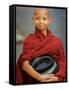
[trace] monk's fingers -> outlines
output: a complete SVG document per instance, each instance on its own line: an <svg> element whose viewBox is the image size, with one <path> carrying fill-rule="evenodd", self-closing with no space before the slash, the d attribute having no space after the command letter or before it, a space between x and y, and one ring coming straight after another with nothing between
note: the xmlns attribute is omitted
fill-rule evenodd
<svg viewBox="0 0 69 90"><path fill-rule="evenodd" d="M54 76L54 74L48 74L46 75L53 76Z"/></svg>
<svg viewBox="0 0 69 90"><path fill-rule="evenodd" d="M47 79L45 79L40 82L48 82L50 80Z"/></svg>
<svg viewBox="0 0 69 90"><path fill-rule="evenodd" d="M58 80L55 78L47 78L45 79L44 79L40 82L53 82Z"/></svg>
<svg viewBox="0 0 69 90"><path fill-rule="evenodd" d="M53 81L57 81L59 80L55 77L48 79L45 81L49 82Z"/></svg>
<svg viewBox="0 0 69 90"><path fill-rule="evenodd" d="M55 80L52 79L44 79L46 80L42 80L42 82L51 82Z"/></svg>
<svg viewBox="0 0 69 90"><path fill-rule="evenodd" d="M58 81L58 78L57 77L53 77L54 80L57 81Z"/></svg>
<svg viewBox="0 0 69 90"><path fill-rule="evenodd" d="M54 76L54 74L48 74L44 77L49 78L55 77Z"/></svg>

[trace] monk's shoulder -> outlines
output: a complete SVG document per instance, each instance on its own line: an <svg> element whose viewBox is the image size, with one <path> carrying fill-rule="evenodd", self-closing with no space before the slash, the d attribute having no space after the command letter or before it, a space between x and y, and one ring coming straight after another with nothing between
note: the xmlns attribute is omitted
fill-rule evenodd
<svg viewBox="0 0 69 90"><path fill-rule="evenodd" d="M55 41L56 43L56 41L60 43L61 46L63 44L61 39L59 37L55 36L53 36L53 37Z"/></svg>
<svg viewBox="0 0 69 90"><path fill-rule="evenodd" d="M24 40L24 42L29 42L30 43L34 42L36 37L35 36L32 32L31 34L27 35Z"/></svg>

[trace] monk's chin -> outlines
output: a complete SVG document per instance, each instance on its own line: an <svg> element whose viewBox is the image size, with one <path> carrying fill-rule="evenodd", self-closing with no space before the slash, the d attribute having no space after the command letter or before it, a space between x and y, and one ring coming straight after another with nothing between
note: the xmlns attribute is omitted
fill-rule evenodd
<svg viewBox="0 0 69 90"><path fill-rule="evenodd" d="M46 31L47 29L46 28L44 29L39 28L41 29L38 30L42 31Z"/></svg>
<svg viewBox="0 0 69 90"><path fill-rule="evenodd" d="M41 31L44 31L48 30L48 27L37 27L35 28Z"/></svg>

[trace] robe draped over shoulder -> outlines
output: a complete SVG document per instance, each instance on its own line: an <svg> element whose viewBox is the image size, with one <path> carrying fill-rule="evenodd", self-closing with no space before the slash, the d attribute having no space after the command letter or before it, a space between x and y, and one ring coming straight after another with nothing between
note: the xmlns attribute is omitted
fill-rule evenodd
<svg viewBox="0 0 69 90"><path fill-rule="evenodd" d="M57 37L53 35L52 34L49 29L48 32L47 36L44 36L37 28L35 32L36 33L31 34L27 37L26 38L23 43L23 47L22 54L21 52L19 59L18 57L18 61L16 67L16 82L17 84L28 83L34 83L32 82L37 81L35 80L31 77L25 72L22 70L22 65L26 60L30 62L32 60L42 55L46 55L47 54L52 55L55 59L57 63L58 66L57 71L55 74L55 76L57 76L59 80L60 81L64 81L66 78L66 57L64 55L64 50L63 45L60 39Z"/></svg>

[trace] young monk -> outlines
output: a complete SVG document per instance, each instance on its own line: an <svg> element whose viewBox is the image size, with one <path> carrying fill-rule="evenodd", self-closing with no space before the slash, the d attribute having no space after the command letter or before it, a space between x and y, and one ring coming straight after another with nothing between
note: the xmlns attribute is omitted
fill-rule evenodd
<svg viewBox="0 0 69 90"><path fill-rule="evenodd" d="M49 15L49 12L47 8L35 8L34 11L32 19L35 26L35 31L34 33L29 35L24 41L23 48L22 52L18 60L18 62L16 68L16 82L17 84L28 83L46 82L59 81L64 81L66 78L66 62L65 58L64 53L63 45L59 38L55 37L57 36L52 35L51 31L48 28L48 27L51 22ZM52 55L55 59L57 63L58 66L57 71L55 74L51 74L43 75L39 74L38 72L34 70L30 64L30 61L32 61L32 58L36 58L40 56L40 55L44 55L47 54Z"/></svg>

